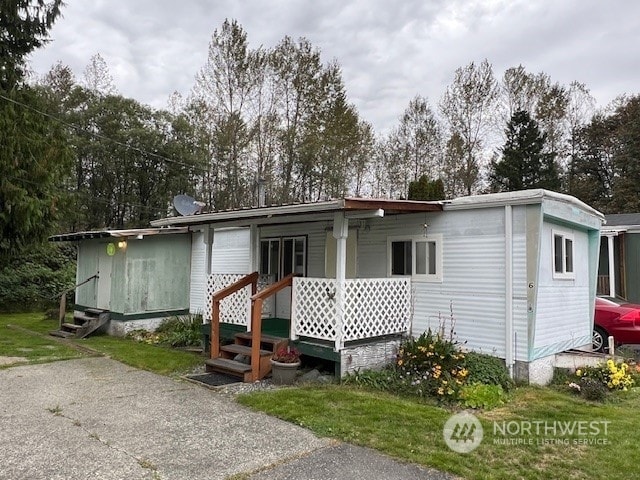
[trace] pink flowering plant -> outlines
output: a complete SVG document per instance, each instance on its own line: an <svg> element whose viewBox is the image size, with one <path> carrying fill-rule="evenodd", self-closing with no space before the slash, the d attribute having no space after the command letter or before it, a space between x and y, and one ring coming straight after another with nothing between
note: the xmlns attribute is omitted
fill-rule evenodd
<svg viewBox="0 0 640 480"><path fill-rule="evenodd" d="M273 360L280 363L290 363L290 364L299 362L301 354L296 348L288 346L282 347L275 352L272 357Z"/></svg>

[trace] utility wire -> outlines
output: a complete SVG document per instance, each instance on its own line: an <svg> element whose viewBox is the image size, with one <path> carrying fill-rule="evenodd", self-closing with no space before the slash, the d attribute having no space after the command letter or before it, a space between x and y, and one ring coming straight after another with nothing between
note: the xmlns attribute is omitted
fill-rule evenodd
<svg viewBox="0 0 640 480"><path fill-rule="evenodd" d="M45 112L6 96L0 92L0 98L25 108L56 121L76 131L87 134L99 139L109 141L115 144L145 155L153 156L167 162L186 167L191 169L191 168L205 172L209 171L206 169L175 160L169 158L159 154L145 151L138 147L131 146L98 133L87 130L79 126L70 123L52 114Z"/></svg>

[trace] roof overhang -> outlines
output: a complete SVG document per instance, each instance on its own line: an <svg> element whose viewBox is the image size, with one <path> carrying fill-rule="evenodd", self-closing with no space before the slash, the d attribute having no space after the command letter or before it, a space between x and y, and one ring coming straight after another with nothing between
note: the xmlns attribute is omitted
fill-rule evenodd
<svg viewBox="0 0 640 480"><path fill-rule="evenodd" d="M187 226L209 224L222 224L226 226L243 226L280 223L292 223L314 221L319 221L331 218L338 212L344 212L347 218L362 218L379 217L388 214L396 214L422 212L438 212L443 210L443 202L375 199L346 198L342 199L311 203L304 203L276 206L257 207L184 216L164 218L150 222L155 227L180 226Z"/></svg>
<svg viewBox="0 0 640 480"><path fill-rule="evenodd" d="M604 222L605 215L587 204L572 196L543 189L531 189L527 190L461 197L447 202L445 206L445 210L455 210L487 207L492 206L519 205L542 203L546 200L552 200L563 203L569 204L597 217Z"/></svg>
<svg viewBox="0 0 640 480"><path fill-rule="evenodd" d="M184 227L179 227L175 228L159 228L137 229L109 230L90 231L69 233L51 236L48 240L53 242L72 241L77 241L89 239L110 238L124 238L135 237L141 239L147 236L188 233L188 228Z"/></svg>

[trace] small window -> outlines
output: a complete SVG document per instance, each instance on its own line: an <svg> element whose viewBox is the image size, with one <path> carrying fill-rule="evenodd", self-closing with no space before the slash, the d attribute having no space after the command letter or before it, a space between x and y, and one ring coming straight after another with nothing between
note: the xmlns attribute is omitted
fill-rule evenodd
<svg viewBox="0 0 640 480"><path fill-rule="evenodd" d="M392 238L388 239L389 271L390 275L412 276L417 280L438 281L442 281L442 265L441 236L435 235L427 237L415 237L410 239Z"/></svg>
<svg viewBox="0 0 640 480"><path fill-rule="evenodd" d="M282 238L265 239L261 240L260 251L260 274L271 275L274 279L278 280L291 273L302 275L306 275L306 237L290 237L288 238Z"/></svg>
<svg viewBox="0 0 640 480"><path fill-rule="evenodd" d="M574 256L573 245L574 241L572 235L568 233L556 231L552 231L553 241L553 277L560 279L571 279L575 278L574 271Z"/></svg>

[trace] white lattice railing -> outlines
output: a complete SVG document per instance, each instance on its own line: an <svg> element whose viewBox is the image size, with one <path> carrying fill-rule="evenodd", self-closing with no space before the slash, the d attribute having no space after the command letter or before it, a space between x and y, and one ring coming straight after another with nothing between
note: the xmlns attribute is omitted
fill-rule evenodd
<svg viewBox="0 0 640 480"><path fill-rule="evenodd" d="M411 282L409 278L393 278L349 279L344 281L341 327L338 313L337 284L335 279L307 278L295 278L293 282L292 328L292 337L303 336L332 341L338 346L347 341L365 339L379 336L406 332L410 328L411 314Z"/></svg>
<svg viewBox="0 0 640 480"><path fill-rule="evenodd" d="M242 325L250 325L251 307L251 287L250 285L220 300L220 322ZM244 274L211 274L208 279L207 284L206 299L203 318L206 323L210 323L212 316L212 299L214 293L238 281L247 275ZM257 290L259 291L272 282L271 277L261 274L258 278ZM273 300L265 303L263 310L264 314L270 314L273 307Z"/></svg>

